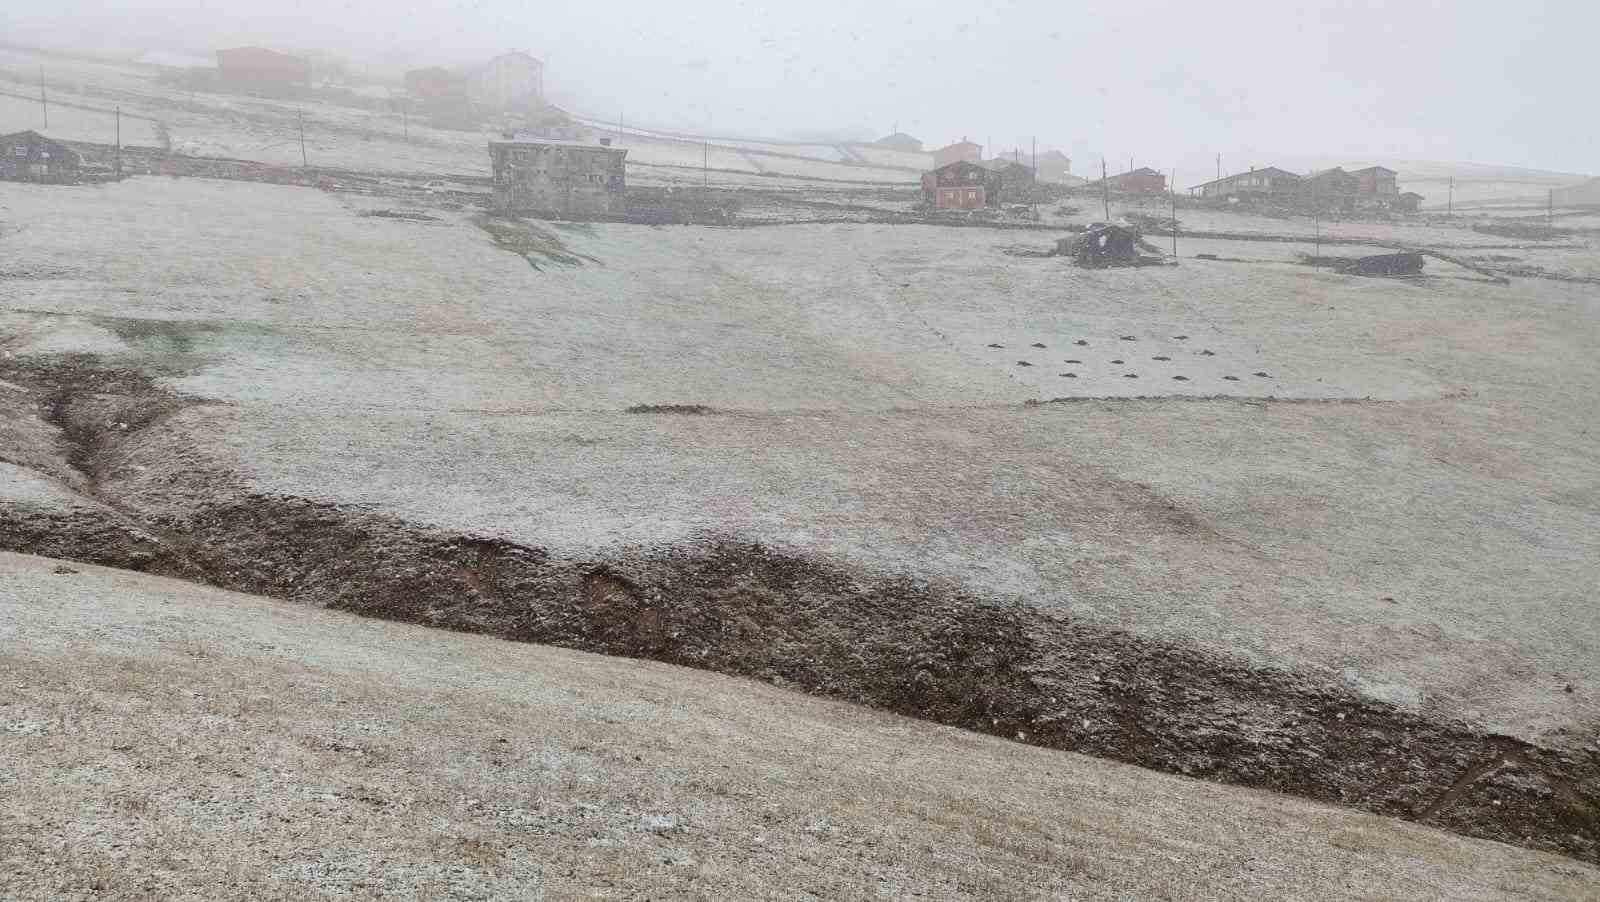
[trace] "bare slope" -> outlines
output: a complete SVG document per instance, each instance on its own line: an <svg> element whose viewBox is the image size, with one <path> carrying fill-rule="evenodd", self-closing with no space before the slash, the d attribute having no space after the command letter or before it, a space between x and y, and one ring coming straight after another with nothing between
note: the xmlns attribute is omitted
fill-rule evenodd
<svg viewBox="0 0 1600 902"><path fill-rule="evenodd" d="M135 895L170 899L372 897L396 893L440 899L913 897L1171 899L1583 899L1600 891L1600 872L1578 863L1295 800L1210 785L923 724L702 672L373 622L140 575L0 554L0 881L0 895L19 902Z"/></svg>

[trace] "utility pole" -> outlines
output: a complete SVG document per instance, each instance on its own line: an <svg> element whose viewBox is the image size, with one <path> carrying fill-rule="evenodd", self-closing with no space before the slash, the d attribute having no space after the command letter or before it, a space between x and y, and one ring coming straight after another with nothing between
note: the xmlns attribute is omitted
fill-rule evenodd
<svg viewBox="0 0 1600 902"><path fill-rule="evenodd" d="M1219 151L1216 156L1216 179L1220 181L1222 177L1222 172L1221 155Z"/></svg>
<svg viewBox="0 0 1600 902"><path fill-rule="evenodd" d="M1103 192L1104 214L1104 221L1109 224L1111 220L1109 213L1109 185L1106 162L1103 156L1102 161L1102 180Z"/></svg>
<svg viewBox="0 0 1600 902"><path fill-rule="evenodd" d="M1173 255L1175 259L1178 255L1178 223L1176 215L1176 174L1174 169L1171 173L1171 203L1172 237Z"/></svg>
<svg viewBox="0 0 1600 902"><path fill-rule="evenodd" d="M122 160L120 136L120 105L115 106L115 139L116 143L115 160L115 175L120 178L122 174Z"/></svg>
<svg viewBox="0 0 1600 902"><path fill-rule="evenodd" d="M703 187L708 186L709 147L708 141L703 141Z"/></svg>
<svg viewBox="0 0 1600 902"><path fill-rule="evenodd" d="M299 131L300 146L302 151L302 164L303 168L308 168L308 161L306 148L304 131L303 110L297 110L297 120Z"/></svg>
<svg viewBox="0 0 1600 902"><path fill-rule="evenodd" d="M408 141L409 139L408 112L408 97L401 97L401 105L403 132L403 138Z"/></svg>
<svg viewBox="0 0 1600 902"><path fill-rule="evenodd" d="M1453 196L1454 180L1453 176L1449 178L1449 192L1447 202L1447 216L1453 215Z"/></svg>
<svg viewBox="0 0 1600 902"><path fill-rule="evenodd" d="M40 97L43 120L43 128L48 130L49 126L48 117L48 109L45 86L44 71L42 64L39 67L39 77Z"/></svg>
<svg viewBox="0 0 1600 902"><path fill-rule="evenodd" d="M1549 189L1547 204L1547 226L1553 230L1553 189Z"/></svg>

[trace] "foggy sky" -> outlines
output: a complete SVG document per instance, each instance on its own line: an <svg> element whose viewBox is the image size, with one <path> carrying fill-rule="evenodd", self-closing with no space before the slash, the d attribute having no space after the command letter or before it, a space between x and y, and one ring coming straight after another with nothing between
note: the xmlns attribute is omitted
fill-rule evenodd
<svg viewBox="0 0 1600 902"><path fill-rule="evenodd" d="M1227 171L1294 160L1424 159L1491 163L1580 172L1600 171L1590 51L1600 27L1600 5L1587 0L1519 3L1350 0L1074 3L1037 1L967 4L918 0L894 4L817 0L806 3L641 2L531 4L518 0L286 0L124 0L9 0L0 18L0 40L74 40L103 50L135 45L201 52L241 43L339 51L370 60L385 52L412 65L464 63L506 49L524 49L547 61L547 85L556 100L581 113L638 124L730 135L877 138L897 126L935 146L967 136L998 151L1038 144L1068 150L1080 175L1107 155L1114 171L1128 163L1204 170L1178 184L1201 182L1221 151Z"/></svg>

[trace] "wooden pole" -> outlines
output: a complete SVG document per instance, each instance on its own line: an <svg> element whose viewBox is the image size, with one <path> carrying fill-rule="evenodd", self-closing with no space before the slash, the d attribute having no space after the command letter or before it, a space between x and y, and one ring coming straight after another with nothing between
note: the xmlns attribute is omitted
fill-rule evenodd
<svg viewBox="0 0 1600 902"><path fill-rule="evenodd" d="M1102 184L1103 188L1104 220L1106 223L1110 223L1109 206L1109 185L1106 162L1102 157Z"/></svg>
<svg viewBox="0 0 1600 902"><path fill-rule="evenodd" d="M1454 180L1453 176L1449 178L1449 192L1447 202L1447 216L1453 215L1453 196Z"/></svg>
<svg viewBox="0 0 1600 902"><path fill-rule="evenodd" d="M408 114L408 97L401 97L401 106L403 130L403 138L408 141L409 139Z"/></svg>
<svg viewBox="0 0 1600 902"><path fill-rule="evenodd" d="M709 149L708 141L703 141L703 187L708 186L708 171Z"/></svg>
<svg viewBox="0 0 1600 902"><path fill-rule="evenodd" d="M116 144L115 147L115 173L119 178L122 173L122 160L120 136L120 104L115 107L116 120L115 135Z"/></svg>
<svg viewBox="0 0 1600 902"><path fill-rule="evenodd" d="M48 130L49 126L48 115L48 109L45 86L44 71L42 64L39 67L39 75L40 97L43 120L43 128Z"/></svg>
<svg viewBox="0 0 1600 902"><path fill-rule="evenodd" d="M1547 204L1547 226L1553 229L1553 189L1549 189Z"/></svg>
<svg viewBox="0 0 1600 902"><path fill-rule="evenodd" d="M1171 201L1172 237L1173 255L1175 259L1178 255L1178 222L1176 216L1176 174L1174 169L1171 173Z"/></svg>
<svg viewBox="0 0 1600 902"><path fill-rule="evenodd" d="M1220 152L1216 156L1216 179L1219 180L1222 178L1221 156Z"/></svg>
<svg viewBox="0 0 1600 902"><path fill-rule="evenodd" d="M302 152L302 164L303 168L308 168L308 160L304 132L303 111L297 110L297 119L299 134L300 144Z"/></svg>

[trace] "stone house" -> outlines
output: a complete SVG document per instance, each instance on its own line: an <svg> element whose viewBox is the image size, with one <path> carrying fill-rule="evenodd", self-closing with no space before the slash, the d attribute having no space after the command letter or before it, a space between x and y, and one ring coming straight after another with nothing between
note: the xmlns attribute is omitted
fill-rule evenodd
<svg viewBox="0 0 1600 902"><path fill-rule="evenodd" d="M82 159L74 151L33 131L23 131L0 137L0 180L26 181L48 183L72 183L78 181Z"/></svg>
<svg viewBox="0 0 1600 902"><path fill-rule="evenodd" d="M567 216L607 216L625 214L625 149L611 147L607 138L599 144L552 140L517 140L489 142L492 170L492 210L504 213L546 213Z"/></svg>

